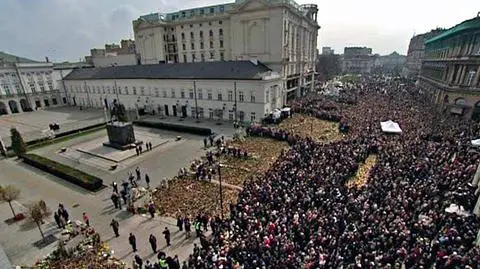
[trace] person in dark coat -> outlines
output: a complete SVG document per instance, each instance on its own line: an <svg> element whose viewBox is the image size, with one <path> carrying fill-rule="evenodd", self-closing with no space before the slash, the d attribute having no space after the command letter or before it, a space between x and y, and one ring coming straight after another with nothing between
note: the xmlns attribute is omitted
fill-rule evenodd
<svg viewBox="0 0 480 269"><path fill-rule="evenodd" d="M167 245L167 246L171 246L170 241L171 237L170 239L170 232L168 228L169 227L165 227L164 231L163 232Z"/></svg>
<svg viewBox="0 0 480 269"><path fill-rule="evenodd" d="M117 221L114 219L113 218L110 224L110 225L112 228L114 232L116 237L119 237L119 225L118 221Z"/></svg>
<svg viewBox="0 0 480 269"><path fill-rule="evenodd" d="M119 204L119 198L117 193L113 192L111 196L111 199L113 203L115 208L117 209Z"/></svg>
<svg viewBox="0 0 480 269"><path fill-rule="evenodd" d="M177 218L177 226L179 229L179 231L183 231L183 218L179 215Z"/></svg>
<svg viewBox="0 0 480 269"><path fill-rule="evenodd" d="M135 255L134 257L136 264L140 267L138 268L142 268L143 264L143 260L139 257L141 256Z"/></svg>
<svg viewBox="0 0 480 269"><path fill-rule="evenodd" d="M113 191L118 194L118 184L115 182L113 182L112 185Z"/></svg>
<svg viewBox="0 0 480 269"><path fill-rule="evenodd" d="M179 255L175 255L173 259L173 262L172 267L168 268L171 269L169 268L174 269L180 269L180 262L178 256Z"/></svg>
<svg viewBox="0 0 480 269"><path fill-rule="evenodd" d="M63 217L65 220L65 222L68 222L69 220L69 214L68 212L63 205L64 204L59 204L59 208L58 211L59 215Z"/></svg>
<svg viewBox="0 0 480 269"><path fill-rule="evenodd" d="M60 230L61 227L60 216L57 211L56 213L55 211L54 216L54 218L57 225Z"/></svg>
<svg viewBox="0 0 480 269"><path fill-rule="evenodd" d="M189 219L187 217L184 221L186 236L186 238L189 238L191 233L191 223Z"/></svg>
<svg viewBox="0 0 480 269"><path fill-rule="evenodd" d="M124 204L127 204L127 196L125 191L123 190L121 190L120 193L121 197L124 202Z"/></svg>
<svg viewBox="0 0 480 269"><path fill-rule="evenodd" d="M152 234L150 234L149 238L149 242L151 246L153 252L156 253L157 253L157 241L156 237Z"/></svg>
<svg viewBox="0 0 480 269"><path fill-rule="evenodd" d="M136 252L137 251L136 244L136 240L135 236L131 233L130 233L129 237L128 241L129 239L129 243L132 247L133 252Z"/></svg>
<svg viewBox="0 0 480 269"><path fill-rule="evenodd" d="M147 186L147 188L150 188L150 179L147 173L145 173L145 179Z"/></svg>
<svg viewBox="0 0 480 269"><path fill-rule="evenodd" d="M149 206L148 210L151 216L151 218L154 218L156 209L154 204L152 203L150 203Z"/></svg>
<svg viewBox="0 0 480 269"><path fill-rule="evenodd" d="M135 170L137 182L138 181L142 180L141 179L141 175L140 168L137 166Z"/></svg>

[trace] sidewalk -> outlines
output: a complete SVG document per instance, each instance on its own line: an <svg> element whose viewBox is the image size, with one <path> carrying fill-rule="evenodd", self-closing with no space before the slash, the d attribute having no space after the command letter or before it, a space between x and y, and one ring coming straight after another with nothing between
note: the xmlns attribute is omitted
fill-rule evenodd
<svg viewBox="0 0 480 269"><path fill-rule="evenodd" d="M14 159L0 161L0 169L2 173L0 180L0 185L12 184L21 189L20 198L12 203L16 213L25 212L25 205L33 201L44 200L51 210L56 210L59 203L63 203L67 209L72 220L82 220L82 213L85 212L89 215L91 224L100 235L102 241L108 242L114 251L117 258L121 258L130 266L134 255L128 242L128 236L131 231L136 236L138 255L145 259L156 260L152 253L148 239L151 233L156 236L158 249L164 251L170 256L178 255L181 261L186 260L193 249L193 243L199 244L199 240L195 239L195 232L192 233L192 239L186 240L183 232L179 232L174 218L156 216L153 220L149 216L134 215L126 211L125 205L122 210L115 209L110 198L111 188L109 187L93 195L72 184L66 183L61 180L39 170L22 164L17 164ZM10 225L2 221L12 217L12 213L7 203L2 203L0 207L0 245L4 246L5 252L13 264L29 266L50 253L58 246L56 241L43 248L37 248L31 244L40 240L41 236L36 226L26 225L26 219ZM45 236L52 235L59 239L59 232L52 216L42 226ZM120 224L120 237L116 238L109 224L114 217ZM171 231L172 246L167 248L162 232L166 226ZM1 265L0 268L9 268ZM15 178L15 182L10 181Z"/></svg>

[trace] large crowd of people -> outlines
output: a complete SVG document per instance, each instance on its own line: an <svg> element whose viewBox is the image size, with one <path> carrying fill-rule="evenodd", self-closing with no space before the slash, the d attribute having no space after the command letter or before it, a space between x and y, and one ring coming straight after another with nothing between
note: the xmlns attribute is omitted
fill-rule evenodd
<svg viewBox="0 0 480 269"><path fill-rule="evenodd" d="M195 250L189 261L189 268L234 268L237 263L247 268L402 268L480 268L480 250L474 243L480 227L479 219L475 215L445 211L452 203L471 213L477 200L477 187L471 184L478 164L479 153L471 147L470 141L478 132L478 124L443 113L432 101L432 96L411 85L401 87L376 80L365 80L344 91L336 98L313 95L298 100L291 104L295 113L305 113L322 119L338 121L346 132L345 138L340 141L324 144L277 129L254 126L247 130L249 134L287 141L291 146L290 150L283 153L261 180L246 183L236 205L232 206L230 217L219 224L210 242ZM377 161L370 173L368 183L358 188L349 188L346 183L370 154L377 154ZM379 122L387 120L397 121L403 130L399 136L382 133Z"/></svg>

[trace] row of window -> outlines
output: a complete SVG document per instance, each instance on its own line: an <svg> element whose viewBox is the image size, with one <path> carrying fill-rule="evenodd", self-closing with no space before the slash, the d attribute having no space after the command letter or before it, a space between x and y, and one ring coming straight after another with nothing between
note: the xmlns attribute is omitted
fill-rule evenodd
<svg viewBox="0 0 480 269"><path fill-rule="evenodd" d="M224 45L223 40L220 40L219 43L219 48L224 48ZM205 49L204 42L200 42L200 49ZM190 48L192 49L190 50L195 50L195 43L192 42ZM209 46L210 49L213 49L213 41L210 41ZM186 48L186 44L182 44L182 48L185 52Z"/></svg>
<svg viewBox="0 0 480 269"><path fill-rule="evenodd" d="M224 23L220 20L219 22L218 20L218 24L221 25ZM207 23L209 24L207 25L212 26L212 21L211 21ZM170 28L170 31L175 31L175 28L171 27L173 28ZM199 23L199 27L201 27L204 25L201 23ZM190 28L194 28L192 27L195 25L191 24L189 26ZM164 31L166 31L169 29L166 27L165 26ZM179 26L182 28L180 29L184 29L184 25Z"/></svg>
<svg viewBox="0 0 480 269"><path fill-rule="evenodd" d="M218 33L219 37L222 37L223 35L223 29L219 29ZM190 39L195 39L195 35L194 32L190 32ZM199 34L200 39L202 39L204 35L202 29L201 31L200 29ZM213 30L209 30L209 37L214 37ZM181 34L181 39L184 40L185 40L185 34L183 31ZM172 36L173 38L174 40L174 36Z"/></svg>
<svg viewBox="0 0 480 269"><path fill-rule="evenodd" d="M72 85L70 88L70 92L82 93L86 92L94 94L116 94L115 86L111 88L108 86L88 86L84 87L76 86L75 89ZM177 97L175 89L171 89L169 97L166 89L163 89L161 97L166 98L187 98L186 90L182 89L180 92L180 96ZM139 94L145 96L143 95L147 95L144 87L139 87L140 91L138 92L136 87L132 87L132 94L135 95ZM130 94L129 90L127 86L123 87L117 87L118 91L118 94L126 95ZM247 102L245 96L245 91L238 91L238 97L237 101L242 102ZM214 100L213 91L209 89L210 90L206 90L206 100ZM203 89L197 89L197 99L202 100L205 98ZM227 94L227 101L234 101L234 92L230 89ZM216 98L215 100L221 101L225 99L223 99L223 94L221 90L217 90ZM188 89L188 99L195 99L195 91L192 89ZM254 103L256 100L254 91L250 91L250 102ZM158 88L155 88L151 96L160 97L160 92Z"/></svg>
<svg viewBox="0 0 480 269"><path fill-rule="evenodd" d="M470 33L466 33L466 34L462 36L458 36L447 39L440 41L433 44L427 45L425 53L426 58L435 59L441 59L473 55L480 55L480 33L474 35Z"/></svg>
<svg viewBox="0 0 480 269"><path fill-rule="evenodd" d="M2 83L1 85L7 95L13 94L11 90L10 85L5 83ZM31 80L28 84L31 92L34 93L38 92L37 91L36 84L32 81ZM17 93L23 93L19 83L18 82L13 84L14 86L16 94ZM42 82L38 82L38 87L39 85L40 92L45 92L46 90L45 84ZM50 91L53 91L53 82L51 81L47 81L47 86Z"/></svg>
<svg viewBox="0 0 480 269"><path fill-rule="evenodd" d="M191 61L193 62L197 62L196 53L192 53L191 56ZM205 55L206 54L202 53L200 55L200 59L203 63L205 60ZM188 62L187 55L188 54L183 54L183 62ZM220 52L220 60L223 61L224 59L224 53L222 52ZM214 59L215 55L214 52L210 52L210 59Z"/></svg>

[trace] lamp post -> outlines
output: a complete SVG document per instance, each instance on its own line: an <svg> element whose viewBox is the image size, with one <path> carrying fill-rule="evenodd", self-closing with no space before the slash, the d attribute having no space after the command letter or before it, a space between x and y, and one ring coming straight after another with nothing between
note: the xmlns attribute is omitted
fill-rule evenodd
<svg viewBox="0 0 480 269"><path fill-rule="evenodd" d="M219 184L220 197L221 215L222 220L224 219L223 210L223 193L222 186L221 169L221 165L219 162L217 165L218 172Z"/></svg>
<svg viewBox="0 0 480 269"><path fill-rule="evenodd" d="M237 92L236 81L234 81L234 119L236 123L237 120Z"/></svg>
<svg viewBox="0 0 480 269"><path fill-rule="evenodd" d="M86 81L84 81L84 88L86 92L87 102L88 107L92 106L91 105L91 102L89 94L89 90L88 90Z"/></svg>
<svg viewBox="0 0 480 269"><path fill-rule="evenodd" d="M116 95L118 104L119 102L120 104L119 96L119 92L117 86L116 80L114 80L114 84L115 90L114 88Z"/></svg>
<svg viewBox="0 0 480 269"><path fill-rule="evenodd" d="M193 83L194 93L195 109L195 118L198 122L198 112L197 97L196 86L196 82L194 79Z"/></svg>

